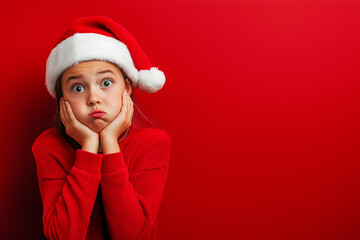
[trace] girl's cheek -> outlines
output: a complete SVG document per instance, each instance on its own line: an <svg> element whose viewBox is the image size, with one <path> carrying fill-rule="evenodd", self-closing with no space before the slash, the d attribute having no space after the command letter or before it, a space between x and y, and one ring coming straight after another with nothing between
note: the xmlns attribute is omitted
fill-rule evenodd
<svg viewBox="0 0 360 240"><path fill-rule="evenodd" d="M71 102L72 110L74 115L77 119L81 118L81 114L79 113L84 112L85 112L83 108L80 108L77 104L73 102L72 104Z"/></svg>

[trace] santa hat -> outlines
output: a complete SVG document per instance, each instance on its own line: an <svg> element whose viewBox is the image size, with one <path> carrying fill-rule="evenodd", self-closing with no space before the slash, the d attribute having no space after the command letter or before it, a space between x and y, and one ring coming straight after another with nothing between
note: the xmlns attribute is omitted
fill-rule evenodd
<svg viewBox="0 0 360 240"><path fill-rule="evenodd" d="M47 60L46 67L46 86L51 96L56 97L55 91L55 87L57 79L66 69L83 61L96 60L110 61L120 67L131 81L133 88L138 88L144 92L153 93L161 89L165 82L165 76L163 72L155 67L152 67L151 62L134 38L126 29L116 22L109 18L102 16L93 16L91 17L80 17L76 19L71 26L60 39L52 50Z"/></svg>

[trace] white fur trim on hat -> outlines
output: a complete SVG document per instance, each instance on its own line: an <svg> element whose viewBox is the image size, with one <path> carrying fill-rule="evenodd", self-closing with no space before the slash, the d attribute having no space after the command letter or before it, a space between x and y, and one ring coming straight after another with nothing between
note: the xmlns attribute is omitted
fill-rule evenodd
<svg viewBox="0 0 360 240"><path fill-rule="evenodd" d="M139 73L139 79L138 84L137 84L140 90L150 93L154 93L162 88L165 82L165 76L163 72L155 67L153 67L149 70L140 70Z"/></svg>
<svg viewBox="0 0 360 240"><path fill-rule="evenodd" d="M57 79L65 70L72 66L77 64L82 61L93 60L98 60L109 61L118 65L126 74L130 79L134 87L138 85L139 77L139 72L135 67L133 61L126 45L116 39L99 34L93 33L77 33L72 36L59 43L51 52L47 60L46 67L46 86L51 96L55 97L55 87ZM146 76L142 78L145 79L139 86L143 87L143 90L149 89L152 91L156 89L160 86L161 82L156 81L154 82L148 76ZM155 84L155 86L151 86L151 84Z"/></svg>

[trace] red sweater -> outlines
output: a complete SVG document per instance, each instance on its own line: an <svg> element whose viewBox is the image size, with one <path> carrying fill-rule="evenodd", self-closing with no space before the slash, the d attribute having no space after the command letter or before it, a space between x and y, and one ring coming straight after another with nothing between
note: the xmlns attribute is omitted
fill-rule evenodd
<svg viewBox="0 0 360 240"><path fill-rule="evenodd" d="M49 239L110 239L155 239L157 215L167 177L171 142L170 136L166 131L156 128L145 128L138 131L131 127L128 134L119 144L121 152L109 154L92 153L79 149L75 150L56 132L55 128L49 129L40 134L33 144L32 149L36 162L38 179L43 208L43 223L45 236Z"/></svg>

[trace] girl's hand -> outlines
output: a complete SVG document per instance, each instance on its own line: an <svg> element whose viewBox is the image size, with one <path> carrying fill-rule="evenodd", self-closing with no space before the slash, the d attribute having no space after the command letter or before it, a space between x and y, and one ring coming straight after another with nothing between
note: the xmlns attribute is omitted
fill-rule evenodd
<svg viewBox="0 0 360 240"><path fill-rule="evenodd" d="M116 141L116 145L119 137L126 129L130 127L133 114L133 102L128 94L126 90L124 90L123 97L123 101L122 107L120 112L115 119L110 122L100 133L100 137L103 149L104 151L104 147L103 140L107 142L112 141Z"/></svg>
<svg viewBox="0 0 360 240"><path fill-rule="evenodd" d="M98 148L99 144L99 135L95 132L82 123L77 120L72 110L70 103L62 98L60 100L60 118L64 125L67 134L75 140L82 146L82 150L85 150L90 152L97 153Z"/></svg>

